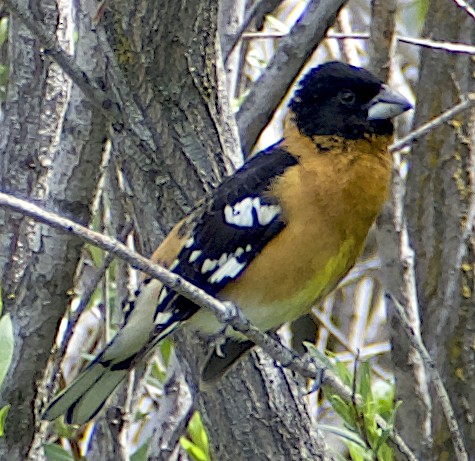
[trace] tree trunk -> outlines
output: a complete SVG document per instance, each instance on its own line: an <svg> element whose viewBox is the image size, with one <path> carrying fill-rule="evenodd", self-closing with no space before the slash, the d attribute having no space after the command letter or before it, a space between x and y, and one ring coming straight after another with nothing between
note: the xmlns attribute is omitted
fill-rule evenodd
<svg viewBox="0 0 475 461"><path fill-rule="evenodd" d="M417 293L420 308L422 337L442 376L464 436L468 453L475 454L475 427L473 422L475 395L474 342L475 338L474 293L473 265L474 261L472 223L466 236L464 232L474 199L474 127L473 114L463 113L450 122L439 126L413 145L407 182L406 213L410 240L415 253ZM413 358L405 335L401 331L398 322L393 320L393 338L398 398L404 402L398 411L398 425L402 435L420 458L438 460L455 459L452 441L440 405L431 384L427 386L430 394L420 395L424 385L419 386ZM421 55L420 80L417 86L417 103L415 115L416 127L458 103L462 94L474 91L473 62L470 56L422 48ZM442 0L431 1L427 16L424 35L434 40L469 43L474 44L475 32L472 18L461 9Z"/></svg>
<svg viewBox="0 0 475 461"><path fill-rule="evenodd" d="M86 224L89 219L89 206L96 187L103 144L105 127L102 117L90 109L79 90L72 88L69 80L58 66L40 54L40 45L35 37L12 17L9 41L10 72L8 94L0 137L0 172L1 190L39 202L47 208ZM34 409L36 386L46 366L59 321L65 310L82 243L79 239L35 222L18 214L0 210L0 236L3 300L4 310L11 314L15 336L15 350L10 372L2 388L0 406L9 403L12 407L8 415L5 438L0 438L0 459L25 460L35 431ZM44 1L34 10L38 21L45 24L50 32L57 35L59 41L68 51L73 48L73 28L71 12L67 7L58 9L55 1ZM101 75L103 66L91 59L95 49L93 43L88 43L87 47L77 50L77 60L91 76ZM63 24L60 29L54 30L58 23Z"/></svg>
<svg viewBox="0 0 475 461"><path fill-rule="evenodd" d="M217 4L211 0L169 1L160 3L116 1L105 14L104 23L110 44L125 43L128 49L122 51L128 58L122 69L127 82L143 102L142 108L157 151L144 153L151 159L145 163L143 153L126 150L115 144L132 191L145 252L149 253L163 236L162 229L168 230L198 198L221 178L231 156L241 155L235 127L227 106L227 96L224 90L225 77L217 62L220 57L216 42ZM198 392L198 402L210 435L210 445L215 459L226 460L256 459L255 455L257 448L262 455L259 459L301 459L302 455L323 456L320 439L313 429L295 383L272 363L270 373L259 373L260 367L254 363L252 373L239 370L210 392ZM197 338L186 338L180 333L179 350L193 372L187 376L192 388L198 390L198 374L207 349L197 345ZM164 459L152 442L151 459ZM137 24L143 24L143 29L137 29Z"/></svg>

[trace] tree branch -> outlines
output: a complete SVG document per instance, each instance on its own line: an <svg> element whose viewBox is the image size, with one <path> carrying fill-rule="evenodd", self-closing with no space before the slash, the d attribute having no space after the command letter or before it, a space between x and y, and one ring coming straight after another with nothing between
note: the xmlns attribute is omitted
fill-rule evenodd
<svg viewBox="0 0 475 461"><path fill-rule="evenodd" d="M404 36L405 35L395 35L395 39L400 42L412 45L441 50L453 53L468 54L472 55L475 54L475 46L462 43L446 41L442 41L420 38ZM279 39L288 36L288 33L278 32L245 32L242 37L244 40L265 39ZM362 32L344 33L337 33L333 32L327 34L325 38L328 39L344 40L349 39L362 40L366 40L370 38L370 34Z"/></svg>
<svg viewBox="0 0 475 461"><path fill-rule="evenodd" d="M453 0L456 5L460 8L462 9L474 19L475 19L475 11L468 3L463 0Z"/></svg>
<svg viewBox="0 0 475 461"><path fill-rule="evenodd" d="M419 334L414 331L406 314L406 310L396 298L396 297L389 293L388 296L395 308L404 330L410 340L412 347L417 350L433 382L449 428L457 458L458 461L469 461L468 454L465 448L461 433L454 410L450 402L450 398L435 364L425 346Z"/></svg>
<svg viewBox="0 0 475 461"><path fill-rule="evenodd" d="M327 29L333 24L338 13L347 1L343 0L311 0L306 10L287 36L282 39L275 54L265 72L254 84L237 115L237 119L243 150L246 155L250 153L260 134L271 118L273 113L312 53L325 36Z"/></svg>
<svg viewBox="0 0 475 461"><path fill-rule="evenodd" d="M122 123L122 118L119 109L113 102L113 97L104 91L97 88L92 85L88 76L73 60L63 49L59 47L53 34L49 33L47 29L43 26L41 21L34 17L29 10L23 9L17 2L10 0L5 0L3 3L12 13L20 19L31 32L33 32L44 47L44 53L52 58L81 90L92 105L101 112L104 117L111 121Z"/></svg>
<svg viewBox="0 0 475 461"><path fill-rule="evenodd" d="M409 145L416 140L424 136L437 127L448 121L461 112L475 106L475 93L470 93L463 96L460 103L447 110L437 117L418 128L412 131L406 136L395 142L389 147L389 151L393 153L400 150Z"/></svg>
<svg viewBox="0 0 475 461"><path fill-rule="evenodd" d="M117 136L122 136L128 134L132 135L143 148L144 152L154 152L157 148L153 141L153 137L146 126L142 112L135 103L134 98L130 96L130 90L122 81L118 87L120 91L120 96L126 103L121 104L113 94L93 85L87 73L80 68L74 61L56 42L56 37L46 29L39 20L34 17L29 10L23 8L16 2L12 0L5 0L4 4L30 31L34 33L44 48L44 54L51 57L81 90L89 102L113 125ZM108 63L111 67L116 61L109 57ZM121 73L113 72L111 76L115 77ZM103 38L103 34L98 32L99 38ZM104 46L104 39L100 45ZM113 82L117 85L117 81Z"/></svg>
<svg viewBox="0 0 475 461"><path fill-rule="evenodd" d="M126 261L134 267L159 280L173 290L201 307L211 309L220 321L228 324L238 331L242 333L265 351L275 360L304 377L310 379L315 379L318 373L316 367L324 368L325 364L315 357L311 361L303 359L267 334L263 333L249 322L242 314L238 308L230 303L219 301L183 278L152 262L129 248L117 240L93 231L70 220L43 209L31 203L0 192L0 205L17 211L57 229L72 233L83 240L113 254ZM355 396L350 388L344 385L340 378L326 369L322 382L332 388L339 396L349 402L353 397L357 403L362 401L360 394ZM396 432L392 429L390 438L409 461L418 461L415 456ZM383 429L388 430L388 425L383 418L377 417L377 423Z"/></svg>

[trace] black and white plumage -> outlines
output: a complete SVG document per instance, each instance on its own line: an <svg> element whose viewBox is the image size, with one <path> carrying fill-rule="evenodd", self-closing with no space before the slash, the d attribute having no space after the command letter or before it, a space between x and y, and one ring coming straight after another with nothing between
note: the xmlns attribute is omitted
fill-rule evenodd
<svg viewBox="0 0 475 461"><path fill-rule="evenodd" d="M228 178L187 217L175 227L151 258L218 298L236 303L256 326L267 332L306 313L316 301L333 289L352 266L361 250L367 233L385 200L391 169L387 147L391 140L392 126L390 118L409 109L410 105L402 96L390 91L370 72L340 63L329 63L310 70L290 104L290 112L282 141L253 157L232 176ZM145 279L122 327L111 341L70 386L52 400L42 417L51 420L65 413L67 422L81 424L94 417L130 369L142 360L159 341L184 324L210 336L223 328L211 313L194 305L155 280ZM213 353L204 371L204 379L218 378L252 344L237 333L229 332L230 337L223 348L225 358Z"/></svg>

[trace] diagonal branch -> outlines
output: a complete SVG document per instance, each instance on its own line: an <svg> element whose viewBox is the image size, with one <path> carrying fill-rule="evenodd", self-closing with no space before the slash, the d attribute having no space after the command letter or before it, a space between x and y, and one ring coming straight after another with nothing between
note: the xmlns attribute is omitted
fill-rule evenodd
<svg viewBox="0 0 475 461"><path fill-rule="evenodd" d="M291 369L302 376L309 379L315 379L318 374L317 367L324 368L325 364L315 357L310 361L303 359L270 336L262 332L250 323L234 305L221 302L183 278L154 263L130 249L122 243L115 239L93 231L68 219L47 211L27 201L0 192L0 206L12 209L57 229L72 233L83 240L113 254L127 262L134 267L159 280L170 288L199 306L211 309L221 322L228 324L238 331L242 333L260 347L283 366ZM329 370L325 370L323 384L328 385L344 400L349 401L353 398L358 402L362 401L361 396L353 394L351 389L342 382L339 377ZM418 461L401 437L392 428L390 438L409 461ZM377 423L384 430L390 429L385 420L377 416Z"/></svg>
<svg viewBox="0 0 475 461"><path fill-rule="evenodd" d="M406 136L393 143L389 148L390 152L394 153L408 146L416 140L424 136L432 130L453 118L459 113L475 106L475 92L462 96L460 103L447 110L437 117L418 128L412 131Z"/></svg>
<svg viewBox="0 0 475 461"><path fill-rule="evenodd" d="M414 331L406 314L406 310L402 304L391 294L387 294L396 310L399 319L407 336L410 341L412 346L417 350L427 370L430 375L442 407L451 435L456 455L458 461L469 461L468 454L464 445L463 439L454 410L450 402L450 398L435 364L419 335Z"/></svg>
<svg viewBox="0 0 475 461"><path fill-rule="evenodd" d="M456 5L460 8L462 9L474 19L475 19L475 11L468 3L463 0L453 0Z"/></svg>
<svg viewBox="0 0 475 461"><path fill-rule="evenodd" d="M4 0L4 4L38 39L44 49L44 54L52 58L80 89L88 101L112 124L117 136L123 136L132 135L140 147L145 152L155 152L157 148L154 144L152 135L143 121L142 111L137 106L132 97L127 97L125 103L118 101L117 97L110 92L93 85L91 79L57 43L55 38L29 10L25 9L13 0ZM120 88L123 95L128 95L130 91L123 84Z"/></svg>
<svg viewBox="0 0 475 461"><path fill-rule="evenodd" d="M311 0L306 10L287 36L282 39L275 54L265 72L254 84L237 115L237 121L244 153L249 154L263 129L267 125L283 96L288 91L297 75L302 69L314 50L323 39L327 30L334 22L341 8L346 4L347 0Z"/></svg>
<svg viewBox="0 0 475 461"><path fill-rule="evenodd" d="M12 0L5 0L3 3L20 21L24 23L29 30L34 33L44 48L44 54L50 56L63 70L81 90L92 105L101 112L104 117L110 121L118 123L122 122L119 108L113 103L114 98L101 89L93 86L88 76L61 47L58 46L55 36L47 31L47 30L38 19L34 17L30 11L23 8L16 2Z"/></svg>

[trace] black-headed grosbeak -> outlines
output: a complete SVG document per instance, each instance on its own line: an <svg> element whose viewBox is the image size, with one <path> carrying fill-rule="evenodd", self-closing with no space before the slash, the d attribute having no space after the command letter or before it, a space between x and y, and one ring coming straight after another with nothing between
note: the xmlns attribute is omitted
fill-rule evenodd
<svg viewBox="0 0 475 461"><path fill-rule="evenodd" d="M227 178L185 218L173 230L153 254L152 259L192 282L218 298L236 303L254 324L263 331L269 331L308 312L317 301L332 291L354 264L363 247L367 233L385 201L391 173L391 157L387 149L392 140L393 128L391 119L412 107L403 96L391 90L368 71L339 62L330 62L310 70L304 78L290 103L282 140L251 158L233 175ZM81 424L94 417L120 382L127 376L128 370L142 360L151 347L184 324L206 335L214 335L223 329L212 313L193 304L153 279L148 278L143 281L124 323L114 338L77 378L50 403L43 416L50 421L65 413L67 422ZM203 371L203 380L208 381L222 375L239 356L251 347L252 343L235 331L226 331L227 338L220 352L213 352Z"/></svg>

